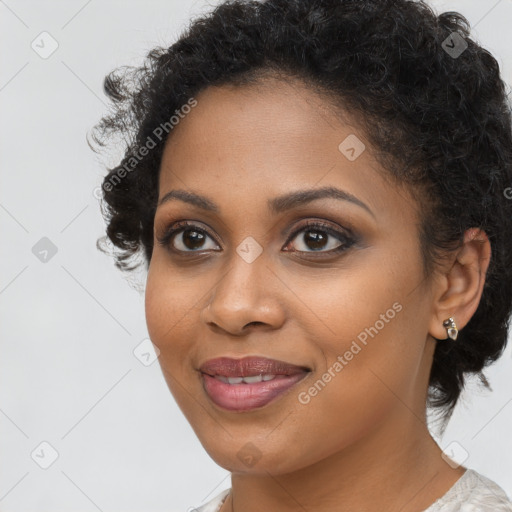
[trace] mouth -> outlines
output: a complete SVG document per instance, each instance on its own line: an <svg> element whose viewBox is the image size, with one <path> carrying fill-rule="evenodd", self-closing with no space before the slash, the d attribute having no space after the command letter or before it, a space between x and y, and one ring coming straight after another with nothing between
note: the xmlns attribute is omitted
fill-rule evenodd
<svg viewBox="0 0 512 512"><path fill-rule="evenodd" d="M241 359L223 357L207 361L200 368L204 389L209 399L216 405L225 410L234 411L246 411L262 407L282 396L296 384L306 377L311 371L309 367L296 365L282 361L254 356Z"/></svg>

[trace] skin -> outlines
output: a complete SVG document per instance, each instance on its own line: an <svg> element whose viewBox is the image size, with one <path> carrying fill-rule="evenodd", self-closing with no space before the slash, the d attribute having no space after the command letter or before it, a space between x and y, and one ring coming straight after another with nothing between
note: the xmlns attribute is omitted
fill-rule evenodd
<svg viewBox="0 0 512 512"><path fill-rule="evenodd" d="M418 236L419 207L406 190L392 183L373 156L371 146L354 118L335 116L327 101L299 82L275 80L249 86L208 87L196 97L198 104L173 130L164 149L159 186L159 199L172 190L185 190L208 197L220 207L216 214L177 199L159 205L155 217L155 238L176 221L185 219L208 232L199 246L179 232L166 248L156 242L148 273L146 291L146 317L150 337L160 351L159 361L170 391L210 457L232 473L232 491L220 511L252 512L267 510L320 512L338 510L421 512L441 496L464 474L464 466L451 468L426 427L425 402L435 343L451 343L441 322L451 316L461 330L478 307L490 257L490 244L484 232L468 229L463 247L451 254L438 272L424 279ZM274 402L247 412L229 412L214 405L203 390L199 366L209 359L222 356L238 358L248 355L265 356L312 368L307 377ZM403 307L361 349L306 405L298 400L299 393L307 392L351 345L365 328L372 326L397 302ZM349 201L324 198L276 215L267 209L267 200L297 190L326 187L342 188L366 204L372 213ZM290 237L307 220L323 220L342 235L348 226L358 240L339 254L324 254L344 242L330 234L319 251L303 235L320 230L309 227ZM347 159L337 147L350 134L355 134L367 147L353 162ZM235 251L248 236L255 239L264 251L250 264ZM250 465L237 454L259 453ZM185 251L181 256L171 251L172 247Z"/></svg>

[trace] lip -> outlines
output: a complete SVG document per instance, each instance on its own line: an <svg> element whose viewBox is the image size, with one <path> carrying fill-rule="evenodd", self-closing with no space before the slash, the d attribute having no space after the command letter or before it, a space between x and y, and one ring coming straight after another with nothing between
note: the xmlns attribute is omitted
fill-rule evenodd
<svg viewBox="0 0 512 512"><path fill-rule="evenodd" d="M216 405L226 410L242 412L262 407L282 396L292 387L307 376L311 369L282 361L255 356L250 356L240 359L225 357L210 360L203 364L200 368L204 390L211 401ZM222 381L214 376L231 377L247 377L261 375L271 374L276 376L271 380L252 383L243 382L235 384L230 384Z"/></svg>
<svg viewBox="0 0 512 512"><path fill-rule="evenodd" d="M311 370L308 367L295 365L284 361L257 356L247 356L240 359L236 359L228 357L221 357L209 360L202 364L199 369L201 373L212 376L219 375L227 377L240 377L253 376L263 374L284 375L289 376Z"/></svg>

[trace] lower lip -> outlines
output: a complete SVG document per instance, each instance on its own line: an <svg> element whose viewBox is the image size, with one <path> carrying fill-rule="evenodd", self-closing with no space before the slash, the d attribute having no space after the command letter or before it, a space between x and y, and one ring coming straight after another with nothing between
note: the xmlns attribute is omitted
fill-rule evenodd
<svg viewBox="0 0 512 512"><path fill-rule="evenodd" d="M277 376L273 380L260 382L249 384L242 382L243 383L233 385L225 383L207 374L202 374L205 391L211 400L219 407L232 411L245 411L250 410L264 406L283 394L306 376L308 372L303 372L290 376Z"/></svg>

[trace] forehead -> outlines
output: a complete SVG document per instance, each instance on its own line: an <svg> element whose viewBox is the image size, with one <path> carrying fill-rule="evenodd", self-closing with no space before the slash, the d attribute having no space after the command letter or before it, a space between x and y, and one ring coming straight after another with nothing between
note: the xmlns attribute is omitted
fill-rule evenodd
<svg viewBox="0 0 512 512"><path fill-rule="evenodd" d="M233 85L211 86L204 89L196 96L197 106L180 121L179 125L175 127L168 138L167 145L174 146L186 138L188 143L192 143L191 138L197 138L198 142L206 143L211 140L225 137L225 143L237 143L253 146L264 145L269 141L286 142L286 146L293 147L296 139L310 139L313 147L318 138L325 136L325 132L342 128L361 131L355 120L347 113L297 79L292 79L288 82L272 78L250 85Z"/></svg>
<svg viewBox="0 0 512 512"><path fill-rule="evenodd" d="M332 107L302 83L267 80L256 85L207 87L196 96L197 105L174 126L166 142L161 165L162 171L186 169L189 175L199 166L204 170L218 170L221 165L226 172L233 164L239 169L259 166L261 170L269 164L274 164L277 170L289 162L298 174L303 169L320 168L327 158L333 163L340 158L339 143L349 134L360 130L339 120Z"/></svg>
<svg viewBox="0 0 512 512"><path fill-rule="evenodd" d="M332 185L340 187L376 207L386 208L390 198L385 196L397 192L385 177L385 171L372 156L372 151L357 120L333 106L331 102L300 82L271 80L257 85L207 87L195 97L197 104L173 129L166 143L161 165L159 199L172 188L189 189L207 196L217 196L219 204L232 198L234 192L248 196L264 196L268 197L280 195L287 191ZM348 146L354 146L357 158L348 158L345 152Z"/></svg>

